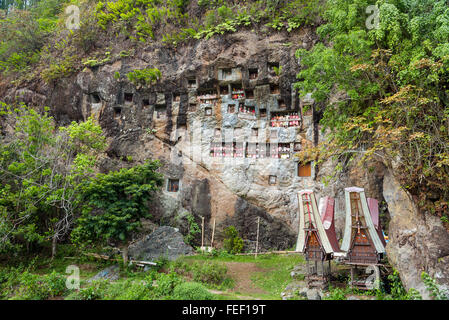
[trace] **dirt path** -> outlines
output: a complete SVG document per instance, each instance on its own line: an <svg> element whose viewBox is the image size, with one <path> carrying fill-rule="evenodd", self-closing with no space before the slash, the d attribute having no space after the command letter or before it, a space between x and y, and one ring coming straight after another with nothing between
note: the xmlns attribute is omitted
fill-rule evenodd
<svg viewBox="0 0 449 320"><path fill-rule="evenodd" d="M234 292L238 292L244 294L267 294L267 292L255 286L251 279L252 275L256 272L267 271L260 268L254 263L230 262L225 263L228 269L228 273L235 281L235 287L230 291ZM248 296L244 298L249 298Z"/></svg>

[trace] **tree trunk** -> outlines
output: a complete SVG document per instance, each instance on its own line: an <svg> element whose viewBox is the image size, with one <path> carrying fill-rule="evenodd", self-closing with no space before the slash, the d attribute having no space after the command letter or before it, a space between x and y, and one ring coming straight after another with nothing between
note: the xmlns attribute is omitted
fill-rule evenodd
<svg viewBox="0 0 449 320"><path fill-rule="evenodd" d="M57 238L55 234L52 239L52 252L51 259L53 260L56 254L57 240Z"/></svg>
<svg viewBox="0 0 449 320"><path fill-rule="evenodd" d="M124 267L126 267L128 263L128 247L129 246L125 245L122 250L122 255Z"/></svg>

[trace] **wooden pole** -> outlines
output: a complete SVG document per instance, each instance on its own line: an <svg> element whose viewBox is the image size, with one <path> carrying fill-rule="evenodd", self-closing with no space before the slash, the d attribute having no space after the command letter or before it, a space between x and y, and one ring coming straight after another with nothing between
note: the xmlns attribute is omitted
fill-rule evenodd
<svg viewBox="0 0 449 320"><path fill-rule="evenodd" d="M202 215L202 241L201 246L203 249L204 245L204 218Z"/></svg>
<svg viewBox="0 0 449 320"><path fill-rule="evenodd" d="M256 243L256 247L255 258L257 258L258 249L259 237L259 229L260 221L260 217L258 217L257 224L257 230Z"/></svg>
<svg viewBox="0 0 449 320"><path fill-rule="evenodd" d="M215 221L216 223L215 218L213 222L212 236L211 243L211 247L213 248L214 237L215 229Z"/></svg>

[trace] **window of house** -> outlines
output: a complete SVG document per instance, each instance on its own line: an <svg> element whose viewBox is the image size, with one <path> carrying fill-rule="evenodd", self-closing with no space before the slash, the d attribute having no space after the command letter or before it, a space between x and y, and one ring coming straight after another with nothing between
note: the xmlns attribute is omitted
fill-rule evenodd
<svg viewBox="0 0 449 320"><path fill-rule="evenodd" d="M180 94L176 93L174 94L173 95L173 101L175 102L179 102L180 100Z"/></svg>
<svg viewBox="0 0 449 320"><path fill-rule="evenodd" d="M277 180L277 177L274 175L269 175L268 181L269 185L275 185Z"/></svg>
<svg viewBox="0 0 449 320"><path fill-rule="evenodd" d="M221 137L221 130L219 128L215 128L214 135L216 137Z"/></svg>
<svg viewBox="0 0 449 320"><path fill-rule="evenodd" d="M267 116L267 110L265 109L260 109L260 117L264 118L265 117Z"/></svg>
<svg viewBox="0 0 449 320"><path fill-rule="evenodd" d="M228 107L228 113L235 113L235 104L229 104Z"/></svg>
<svg viewBox="0 0 449 320"><path fill-rule="evenodd" d="M206 107L205 110L205 115L207 116L211 116L212 114L212 108L210 107Z"/></svg>
<svg viewBox="0 0 449 320"><path fill-rule="evenodd" d="M301 143L299 142L295 142L294 145L294 151L300 151L301 149Z"/></svg>
<svg viewBox="0 0 449 320"><path fill-rule="evenodd" d="M170 192L178 192L179 190L179 179L168 179L167 187L167 191Z"/></svg>
<svg viewBox="0 0 449 320"><path fill-rule="evenodd" d="M132 103L133 99L133 94L131 93L124 93L124 99L126 103Z"/></svg>
<svg viewBox="0 0 449 320"><path fill-rule="evenodd" d="M196 106L198 106L194 103L190 103L189 106L188 111L195 111L196 110Z"/></svg>
<svg viewBox="0 0 449 320"><path fill-rule="evenodd" d="M150 105L149 99L144 99L142 100L142 104L145 108L146 107Z"/></svg>
<svg viewBox="0 0 449 320"><path fill-rule="evenodd" d="M249 71L249 79L254 80L252 79L257 79L258 77L258 69L256 68L250 68Z"/></svg>
<svg viewBox="0 0 449 320"><path fill-rule="evenodd" d="M311 163L309 162L307 163L298 163L298 177L311 177Z"/></svg>

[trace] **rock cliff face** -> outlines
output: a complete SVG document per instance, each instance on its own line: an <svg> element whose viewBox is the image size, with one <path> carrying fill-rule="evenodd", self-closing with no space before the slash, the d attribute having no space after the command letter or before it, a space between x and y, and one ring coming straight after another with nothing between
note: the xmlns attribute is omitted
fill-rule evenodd
<svg viewBox="0 0 449 320"><path fill-rule="evenodd" d="M437 218L420 216L412 201L399 187L395 180L381 163L373 163L364 168L346 168L330 185L323 182L332 174L336 165L330 160L318 165L298 162L293 153L309 144L316 144L324 137L317 124L318 118L311 99L300 100L293 85L301 66L294 54L299 47L310 48L317 42L310 30L305 29L294 35L285 34L263 35L243 31L185 45L175 50L156 45L138 50L134 55L94 68L88 68L72 77L50 85L40 83L7 90L4 96L7 102L20 100L36 106L48 105L52 107L52 112L61 124L94 116L108 135L110 146L100 169L105 171L119 167L126 161L139 162L149 159L161 159L166 182L152 210L155 221L176 227L185 233L187 229L185 216L189 213L205 218L206 242L208 246L214 219L217 226L216 240L220 242L220 231L230 225L236 226L250 251L256 237L257 217L261 217L260 236L262 249L285 249L293 247L298 229L297 211L298 207L297 192L302 189L313 189L319 197L327 195L335 198L337 236L341 239L344 222L344 188L353 185L365 188L367 196L386 201L381 209L384 226L389 221L390 242L387 247L388 256L394 267L398 268L407 287L415 287L424 292L419 276L424 269L441 283L448 284L449 236ZM162 80L149 87L136 87L126 79L127 72L148 67L156 67L162 71Z"/></svg>
<svg viewBox="0 0 449 320"><path fill-rule="evenodd" d="M449 279L449 271L448 267L449 261L449 234L442 224L439 218L428 214L424 215L420 213L413 200L407 192L400 188L390 171L387 171L384 178L383 189L384 196L390 212L391 218L389 232L390 241L386 248L389 261L400 273L402 281L407 289L414 288L418 290L424 298L429 298L429 294L421 280L421 273L425 271L440 284L441 289L448 291Z"/></svg>

